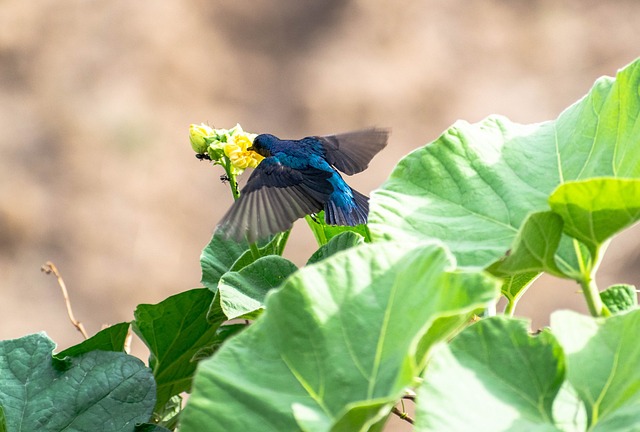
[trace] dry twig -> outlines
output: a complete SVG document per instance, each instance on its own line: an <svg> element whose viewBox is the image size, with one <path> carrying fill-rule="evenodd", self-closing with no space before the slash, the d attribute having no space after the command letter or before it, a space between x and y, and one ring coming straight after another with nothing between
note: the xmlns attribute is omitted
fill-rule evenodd
<svg viewBox="0 0 640 432"><path fill-rule="evenodd" d="M57 279L57 281L61 289L66 306L68 315L71 322L83 336L86 339L89 339L82 323L75 319L73 313L66 286L61 276L56 267L52 262L48 261L41 267L41 271L47 274L53 274Z"/></svg>

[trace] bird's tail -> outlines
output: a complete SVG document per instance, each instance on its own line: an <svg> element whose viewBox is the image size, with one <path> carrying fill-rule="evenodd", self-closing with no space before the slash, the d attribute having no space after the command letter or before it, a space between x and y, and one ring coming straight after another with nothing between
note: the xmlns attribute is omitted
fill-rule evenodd
<svg viewBox="0 0 640 432"><path fill-rule="evenodd" d="M332 196L326 203L324 207L325 213L325 222L330 225L354 226L367 223L369 207L368 197L351 188L351 190L353 197L353 201L347 205L341 203L337 203Z"/></svg>

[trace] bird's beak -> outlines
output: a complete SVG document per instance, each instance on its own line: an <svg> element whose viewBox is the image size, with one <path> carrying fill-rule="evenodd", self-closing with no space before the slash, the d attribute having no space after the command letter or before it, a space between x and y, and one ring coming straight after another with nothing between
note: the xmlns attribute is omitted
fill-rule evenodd
<svg viewBox="0 0 640 432"><path fill-rule="evenodd" d="M251 146L247 147L248 152L249 151L254 151L255 153L255 148L254 150L253 146Z"/></svg>

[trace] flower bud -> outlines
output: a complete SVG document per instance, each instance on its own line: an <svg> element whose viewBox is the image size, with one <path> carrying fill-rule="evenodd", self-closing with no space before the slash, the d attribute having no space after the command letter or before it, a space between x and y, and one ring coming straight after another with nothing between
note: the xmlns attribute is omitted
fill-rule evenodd
<svg viewBox="0 0 640 432"><path fill-rule="evenodd" d="M209 146L210 138L215 137L215 131L211 128L203 123L199 125L191 124L189 130L189 136L191 145L194 151L199 154L204 154Z"/></svg>

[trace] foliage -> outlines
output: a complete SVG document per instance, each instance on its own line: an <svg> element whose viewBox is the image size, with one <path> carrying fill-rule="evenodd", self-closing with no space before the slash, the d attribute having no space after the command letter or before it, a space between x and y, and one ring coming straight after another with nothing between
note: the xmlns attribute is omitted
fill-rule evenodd
<svg viewBox="0 0 640 432"><path fill-rule="evenodd" d="M600 78L585 97L564 111L556 120L530 125L519 125L497 115L475 124L459 121L428 145L402 158L386 183L372 194L368 226L328 227L321 216L306 218L319 246L301 270L281 256L290 233L281 233L259 244L233 241L216 232L201 254L203 288L184 291L154 305L138 305L131 327L151 351L148 366L123 351L130 323L120 323L67 350L53 355L54 343L42 334L0 342L0 431L26 430L203 431L381 431L399 400L415 398L415 431L508 431L623 431L640 429L640 352L635 341L640 318L635 287L621 283L600 292L595 277L610 239L640 219L640 59L619 71L616 78ZM512 318L519 299L542 272L579 283L592 317L565 310L552 313L550 327L532 334L527 320ZM236 177L259 162L248 149L252 136L237 126L229 131L192 124L190 142L198 156L224 168L234 198L238 196ZM500 294L508 301L505 310L491 317ZM180 395L192 393L184 409Z"/></svg>

